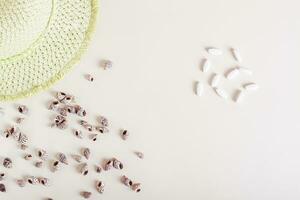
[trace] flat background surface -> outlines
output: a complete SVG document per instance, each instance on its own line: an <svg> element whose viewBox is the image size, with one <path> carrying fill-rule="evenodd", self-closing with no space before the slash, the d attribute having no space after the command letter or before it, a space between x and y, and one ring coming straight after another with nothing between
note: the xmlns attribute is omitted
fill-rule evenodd
<svg viewBox="0 0 300 200"><path fill-rule="evenodd" d="M16 165L9 171L0 166L0 170L9 173L6 183L8 192L0 195L1 199L9 200L26 199L35 200L51 197L56 200L81 199L78 193L82 190L89 190L94 193L91 199L154 199L259 200L295 200L300 198L300 166L299 151L300 129L299 125L300 103L300 40L299 1L295 0L169 0L102 0L101 5L101 14L95 37L87 53L75 69L49 91L40 93L36 96L16 102L28 105L31 111L21 128L30 138L31 152L38 147L48 149L51 159L56 152L62 151L68 154L77 153L82 146L89 146L92 150L90 165L100 163L103 159L115 156L124 162L125 168L122 172L115 170L98 175L91 170L90 176L84 178L75 171L75 162L70 160L70 165L53 174L47 167L40 169L33 167L32 163L22 160L23 152L17 149L13 141L1 138L0 157L10 156ZM105 115L112 121L111 133L102 137L95 144L89 140L79 140L73 136L70 129L63 131L49 128L48 125L53 113L46 109L47 102L52 99L52 92L58 90L69 92L77 96L77 102L86 108L89 113L88 119L93 123L98 115ZM254 81L260 85L260 91L249 94L241 105L221 99L212 91L207 82L213 72L223 73L230 68L237 65L227 50L232 46L237 47L243 58L243 65L255 71L252 77L243 76L232 82L222 79L221 85L231 94L245 82ZM52 186L48 188L37 186L17 187L13 180L27 174L48 176L52 181ZM119 178L123 173L135 180L141 182L143 191L138 194L130 191L119 182ZM0 103L6 110L6 116L1 123L2 129L18 115L14 108L15 103ZM209 57L214 64L211 73L203 74L200 70L200 64L203 57ZM224 49L224 55L220 57L208 56L204 49L208 46L215 46ZM194 81L201 81L205 83L205 92L202 98L196 96L193 91ZM97 178L106 182L106 190L103 195L97 194L92 185ZM109 57L114 63L113 69L105 71L99 67L99 60ZM127 128L131 134L129 141L123 142L118 135L121 128ZM145 160L139 160L132 154L136 149L145 152ZM86 73L94 74L96 80L92 83L83 79ZM77 127L74 116L70 128Z"/></svg>

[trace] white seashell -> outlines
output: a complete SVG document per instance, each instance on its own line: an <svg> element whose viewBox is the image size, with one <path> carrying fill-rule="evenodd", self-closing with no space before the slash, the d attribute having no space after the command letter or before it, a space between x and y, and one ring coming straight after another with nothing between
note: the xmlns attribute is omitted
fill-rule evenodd
<svg viewBox="0 0 300 200"><path fill-rule="evenodd" d="M224 54L223 53L222 50L221 50L217 48L211 47L212 48L208 48L206 49L208 53L215 56L220 55Z"/></svg>
<svg viewBox="0 0 300 200"><path fill-rule="evenodd" d="M240 73L239 69L235 68L234 68L228 72L226 76L227 79L230 80L234 79L236 77L238 77L236 76Z"/></svg>
<svg viewBox="0 0 300 200"><path fill-rule="evenodd" d="M203 72L205 73L209 71L211 67L211 63L208 59L204 59L202 69Z"/></svg>
<svg viewBox="0 0 300 200"><path fill-rule="evenodd" d="M214 88L216 93L221 97L225 99L229 98L228 97L228 95L226 91L222 89L218 88Z"/></svg>
<svg viewBox="0 0 300 200"><path fill-rule="evenodd" d="M233 55L233 56L236 61L241 63L242 62L242 58L241 58L240 54L237 49L232 48L231 51Z"/></svg>
<svg viewBox="0 0 300 200"><path fill-rule="evenodd" d="M214 75L211 80L211 87L216 88L219 84L221 77L222 76L218 74L214 74Z"/></svg>
<svg viewBox="0 0 300 200"><path fill-rule="evenodd" d="M201 82L197 82L196 85L196 92L197 96L202 96L204 90L204 86Z"/></svg>
<svg viewBox="0 0 300 200"><path fill-rule="evenodd" d="M246 84L243 86L245 90L250 91L254 91L260 88L259 87L257 84L253 83L249 83L247 84Z"/></svg>
<svg viewBox="0 0 300 200"><path fill-rule="evenodd" d="M238 67L238 68L240 72L248 75L252 75L253 73L249 68L243 67Z"/></svg>
<svg viewBox="0 0 300 200"><path fill-rule="evenodd" d="M241 103L243 101L245 94L246 93L241 90L238 90L235 98L235 102L237 103Z"/></svg>

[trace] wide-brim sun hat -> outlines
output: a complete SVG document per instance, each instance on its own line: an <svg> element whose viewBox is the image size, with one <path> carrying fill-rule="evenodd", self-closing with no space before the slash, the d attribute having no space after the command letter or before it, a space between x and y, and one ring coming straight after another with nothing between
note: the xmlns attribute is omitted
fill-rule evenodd
<svg viewBox="0 0 300 200"><path fill-rule="evenodd" d="M95 27L98 7L97 0L0 0L0 100L11 100L19 98L26 97L48 88L54 83L62 78L77 62L85 51L90 40Z"/></svg>

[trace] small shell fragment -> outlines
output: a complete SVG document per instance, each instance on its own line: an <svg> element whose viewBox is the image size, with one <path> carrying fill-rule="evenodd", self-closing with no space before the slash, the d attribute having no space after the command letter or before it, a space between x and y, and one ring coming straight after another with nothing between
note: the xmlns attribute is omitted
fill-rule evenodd
<svg viewBox="0 0 300 200"><path fill-rule="evenodd" d="M113 161L112 160L108 160L105 165L104 168L105 171L107 171L113 168Z"/></svg>
<svg viewBox="0 0 300 200"><path fill-rule="evenodd" d="M85 176L87 175L89 171L88 172L88 167L87 163L83 163L79 165L79 169L78 167L80 173Z"/></svg>
<svg viewBox="0 0 300 200"><path fill-rule="evenodd" d="M139 183L134 183L131 187L133 191L138 192L142 191L141 190L141 184Z"/></svg>
<svg viewBox="0 0 300 200"><path fill-rule="evenodd" d="M113 61L107 60L103 60L102 62L102 66L105 70L108 69L112 68L113 63L111 62Z"/></svg>
<svg viewBox="0 0 300 200"><path fill-rule="evenodd" d="M24 157L25 160L31 160L33 156L30 154L26 154Z"/></svg>
<svg viewBox="0 0 300 200"><path fill-rule="evenodd" d="M198 96L202 96L202 95L204 91L204 87L203 83L199 82L197 82L196 85L196 95Z"/></svg>
<svg viewBox="0 0 300 200"><path fill-rule="evenodd" d="M94 81L94 77L92 75L88 74L84 77L89 81L92 82Z"/></svg>
<svg viewBox="0 0 300 200"><path fill-rule="evenodd" d="M102 194L104 191L104 183L101 181L96 181L96 190L100 193Z"/></svg>
<svg viewBox="0 0 300 200"><path fill-rule="evenodd" d="M5 173L0 173L0 181L3 181L5 178Z"/></svg>
<svg viewBox="0 0 300 200"><path fill-rule="evenodd" d="M43 166L43 162L41 161L37 161L35 164L35 165L37 168L41 168Z"/></svg>
<svg viewBox="0 0 300 200"><path fill-rule="evenodd" d="M18 111L23 114L27 114L28 113L28 109L27 106L23 105L19 105L18 107Z"/></svg>
<svg viewBox="0 0 300 200"><path fill-rule="evenodd" d="M220 88L214 88L216 93L222 98L227 99L228 97L228 95L226 91Z"/></svg>
<svg viewBox="0 0 300 200"><path fill-rule="evenodd" d="M96 130L101 133L108 133L109 131L110 130L106 127L102 126L98 126L94 128L96 129Z"/></svg>
<svg viewBox="0 0 300 200"><path fill-rule="evenodd" d="M90 149L88 148L83 148L82 151L83 156L88 160L90 156Z"/></svg>
<svg viewBox="0 0 300 200"><path fill-rule="evenodd" d="M126 130L122 130L121 135L121 136L123 140L127 140L129 136L129 132Z"/></svg>
<svg viewBox="0 0 300 200"><path fill-rule="evenodd" d="M26 119L22 117L18 117L17 119L16 117L16 123L19 124L20 124Z"/></svg>
<svg viewBox="0 0 300 200"><path fill-rule="evenodd" d="M238 67L239 71L244 74L251 75L254 73L248 68L244 67Z"/></svg>
<svg viewBox="0 0 300 200"><path fill-rule="evenodd" d="M25 150L29 147L28 146L24 144L20 144L19 146L21 150Z"/></svg>
<svg viewBox="0 0 300 200"><path fill-rule="evenodd" d="M126 176L124 174L121 178L122 183L128 187L132 186L133 182Z"/></svg>
<svg viewBox="0 0 300 200"><path fill-rule="evenodd" d="M95 166L95 169L97 173L101 173L102 171L102 170L101 166Z"/></svg>
<svg viewBox="0 0 300 200"><path fill-rule="evenodd" d="M254 91L259 89L259 86L257 84L253 83L248 83L243 86L245 90L250 91Z"/></svg>
<svg viewBox="0 0 300 200"><path fill-rule="evenodd" d="M45 150L41 149L40 148L37 152L37 154L40 159L45 161L46 159L47 161L48 155L48 154Z"/></svg>
<svg viewBox="0 0 300 200"><path fill-rule="evenodd" d="M43 177L39 177L38 180L41 185L45 186L49 186L50 184L50 180L47 178Z"/></svg>
<svg viewBox="0 0 300 200"><path fill-rule="evenodd" d="M74 133L75 136L81 139L83 138L83 135L81 130L75 130Z"/></svg>
<svg viewBox="0 0 300 200"><path fill-rule="evenodd" d="M78 155L74 155L76 154L72 155L72 158L79 163L82 161L82 156Z"/></svg>
<svg viewBox="0 0 300 200"><path fill-rule="evenodd" d="M6 188L4 184L0 183L0 192L6 192Z"/></svg>
<svg viewBox="0 0 300 200"><path fill-rule="evenodd" d="M26 144L28 140L28 138L25 134L21 133L20 133L18 138L17 141L21 144Z"/></svg>
<svg viewBox="0 0 300 200"><path fill-rule="evenodd" d="M28 183L33 185L37 185L39 182L38 178L33 176L28 176L26 179Z"/></svg>
<svg viewBox="0 0 300 200"><path fill-rule="evenodd" d="M234 48L231 48L231 51L234 58L237 62L241 63L242 61L242 59L238 50Z"/></svg>
<svg viewBox="0 0 300 200"><path fill-rule="evenodd" d="M207 50L207 51L210 55L219 56L217 55L222 55L223 54L222 50L218 49L219 48L210 47L205 49Z"/></svg>
<svg viewBox="0 0 300 200"><path fill-rule="evenodd" d="M98 134L90 134L89 138L93 141L96 141L97 139Z"/></svg>
<svg viewBox="0 0 300 200"><path fill-rule="evenodd" d="M63 92L57 92L56 95L57 100L61 102L64 100L67 94Z"/></svg>
<svg viewBox="0 0 300 200"><path fill-rule="evenodd" d="M241 103L244 98L245 95L243 91L242 90L238 90L236 94L235 101L237 103Z"/></svg>
<svg viewBox="0 0 300 200"><path fill-rule="evenodd" d="M238 68L234 68L232 69L227 73L226 78L229 80L231 80L237 77L240 72Z"/></svg>
<svg viewBox="0 0 300 200"><path fill-rule="evenodd" d="M87 191L83 191L80 193L83 198L87 199L91 197L92 193Z"/></svg>
<svg viewBox="0 0 300 200"><path fill-rule="evenodd" d="M211 80L211 87L216 88L219 84L221 77L221 75L219 74L214 74Z"/></svg>
<svg viewBox="0 0 300 200"><path fill-rule="evenodd" d="M205 59L203 60L202 71L205 73L209 71L211 67L211 63L208 59Z"/></svg>
<svg viewBox="0 0 300 200"><path fill-rule="evenodd" d="M53 110L57 108L58 108L60 102L56 100L52 101L49 103L48 109L50 110Z"/></svg>
<svg viewBox="0 0 300 200"><path fill-rule="evenodd" d="M53 172L54 172L60 169L60 163L57 159L55 162L54 160L52 164L52 168Z"/></svg>
<svg viewBox="0 0 300 200"><path fill-rule="evenodd" d="M98 119L98 120L100 124L101 125L105 127L108 127L109 125L108 119L106 117L102 116L101 115Z"/></svg>
<svg viewBox="0 0 300 200"><path fill-rule="evenodd" d="M58 153L57 157L60 162L66 165L68 165L68 161L66 155L63 153Z"/></svg>
<svg viewBox="0 0 300 200"><path fill-rule="evenodd" d="M138 158L143 159L144 158L144 154L141 152L135 152L135 154L136 154Z"/></svg>
<svg viewBox="0 0 300 200"><path fill-rule="evenodd" d="M19 187L25 187L26 183L27 182L23 179L17 179L16 182Z"/></svg>
<svg viewBox="0 0 300 200"><path fill-rule="evenodd" d="M113 166L115 169L119 169L119 170L123 169L123 165L120 161L115 158L111 161L113 161Z"/></svg>
<svg viewBox="0 0 300 200"><path fill-rule="evenodd" d="M12 160L9 158L5 158L3 161L3 166L6 168L12 168Z"/></svg>

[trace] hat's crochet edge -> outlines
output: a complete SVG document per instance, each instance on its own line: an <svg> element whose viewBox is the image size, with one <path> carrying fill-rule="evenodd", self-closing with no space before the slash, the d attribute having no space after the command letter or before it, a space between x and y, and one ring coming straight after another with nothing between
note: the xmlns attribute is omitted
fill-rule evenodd
<svg viewBox="0 0 300 200"><path fill-rule="evenodd" d="M32 96L33 95L44 90L48 89L54 84L65 76L80 60L84 53L85 53L92 38L93 33L95 32L97 17L99 9L98 0L92 0L92 9L91 16L88 29L87 29L85 38L83 41L81 46L74 57L66 64L62 70L49 80L46 82L38 86L36 86L30 89L31 90L24 91L15 95L0 95L0 101L10 101L19 99Z"/></svg>

